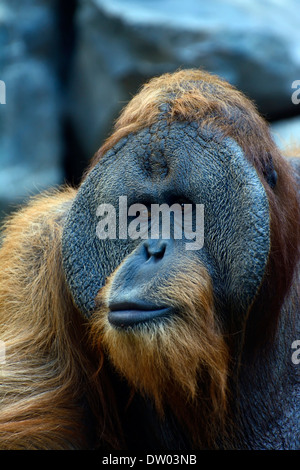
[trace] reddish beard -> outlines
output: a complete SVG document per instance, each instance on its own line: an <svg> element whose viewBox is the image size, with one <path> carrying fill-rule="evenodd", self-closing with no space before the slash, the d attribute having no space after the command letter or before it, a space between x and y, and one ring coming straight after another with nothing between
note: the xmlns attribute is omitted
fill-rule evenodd
<svg viewBox="0 0 300 470"><path fill-rule="evenodd" d="M107 302L114 274L108 280L107 285L98 293L97 300L99 307L92 317L92 337L98 348L106 353L119 373L127 379L128 383L142 394L152 398L159 413L163 415L165 406L169 406L178 418L191 432L195 440L202 445L209 445L224 422L227 410L227 391L229 351L215 316L211 281L206 269L198 264L189 262L181 271L170 277L168 283L156 289L150 296L154 299L159 299L163 304L174 307L174 315L160 323L143 324L127 329L117 329L109 323Z"/></svg>

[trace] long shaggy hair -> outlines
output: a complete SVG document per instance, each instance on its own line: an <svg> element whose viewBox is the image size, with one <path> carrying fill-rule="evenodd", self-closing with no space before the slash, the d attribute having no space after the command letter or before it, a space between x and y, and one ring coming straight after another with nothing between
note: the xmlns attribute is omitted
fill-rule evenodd
<svg viewBox="0 0 300 470"><path fill-rule="evenodd" d="M56 449L84 449L90 446L85 407L87 400L92 407L102 399L103 406L96 405L101 432L103 423L106 422L106 431L103 435L105 440L115 446L115 437L108 435L109 429L116 429L117 417L106 413L111 398L103 399L103 390L106 386L104 372L102 376L102 383L93 380L98 364L99 358L91 360L89 345L87 341L89 337L86 322L76 308L67 287L62 266L61 247L62 223L69 205L77 192L69 188L61 191L54 191L32 199L30 204L8 219L5 227L3 244L0 251L0 337L5 345L5 362L0 365L0 449ZM113 426L110 419L114 420Z"/></svg>
<svg viewBox="0 0 300 470"><path fill-rule="evenodd" d="M171 318L152 326L143 325L125 330L113 328L109 323L107 302L114 273L97 297L98 307L92 318L92 332L93 342L100 351L104 351L120 373L124 376L134 389L154 400L158 413L163 416L165 407L169 406L182 424L188 428L196 444L203 447L214 444L216 433L222 431L227 412L229 359L229 351L214 311L213 294L210 278L205 268L196 263L189 262L178 268L165 284L150 295L149 301L159 298L164 305L172 306L177 312Z"/></svg>
<svg viewBox="0 0 300 470"><path fill-rule="evenodd" d="M68 190L62 193L48 194L35 200L6 223L5 237L0 252L1 271L0 276L0 338L5 342L6 352L6 361L1 366L0 395L0 449L74 448L81 441L79 424L82 420L82 413L73 403L83 377L81 364L85 357L80 355L80 349L72 346L77 336L80 319L75 314L60 265L61 217L65 211L64 205L74 196L74 190ZM69 329L71 323L73 328Z"/></svg>

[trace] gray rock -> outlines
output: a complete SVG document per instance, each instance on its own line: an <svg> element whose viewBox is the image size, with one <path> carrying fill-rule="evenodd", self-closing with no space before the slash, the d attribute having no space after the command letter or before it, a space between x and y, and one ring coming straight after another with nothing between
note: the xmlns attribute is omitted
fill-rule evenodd
<svg viewBox="0 0 300 470"><path fill-rule="evenodd" d="M56 75L56 60L53 53L57 50L55 46L56 29L54 9L50 2L39 0L2 0L0 8L0 45L1 49L0 64L0 78L6 85L6 103L0 105L0 207L7 211L10 204L18 204L27 196L54 185L59 184L62 180L61 164L62 148L60 132L60 100Z"/></svg>
<svg viewBox="0 0 300 470"><path fill-rule="evenodd" d="M74 66L71 96L73 105L72 112L73 122L80 141L89 156L97 149L110 130L112 123L121 108L143 82L154 75L173 71L179 68L199 67L220 75L242 90L257 103L259 110L269 118L289 114L293 109L291 83L300 76L300 55L299 51L300 35L300 12L297 0L212 0L208 2L199 2L188 0L81 0L77 17L78 45Z"/></svg>

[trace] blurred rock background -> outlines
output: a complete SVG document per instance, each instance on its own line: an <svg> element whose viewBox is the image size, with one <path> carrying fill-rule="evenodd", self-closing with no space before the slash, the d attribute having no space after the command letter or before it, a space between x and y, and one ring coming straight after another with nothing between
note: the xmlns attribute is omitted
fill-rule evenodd
<svg viewBox="0 0 300 470"><path fill-rule="evenodd" d="M276 142L283 148L291 143L300 146L300 103L292 102L293 91L300 99L300 81L298 94L292 83L300 79L300 10L298 0L165 0L69 0L65 2L57 0L0 0L0 78L5 84L5 102L0 88L0 180L0 217L21 203L25 198L49 187L66 182L76 185L89 160L110 132L113 122L122 108L145 81L153 76L183 68L199 67L222 76L254 100L259 110L271 124Z"/></svg>

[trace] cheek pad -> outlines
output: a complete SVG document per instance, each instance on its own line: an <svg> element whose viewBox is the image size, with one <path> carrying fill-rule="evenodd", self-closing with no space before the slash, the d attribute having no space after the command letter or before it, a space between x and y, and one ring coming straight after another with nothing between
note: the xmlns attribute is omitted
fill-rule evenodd
<svg viewBox="0 0 300 470"><path fill-rule="evenodd" d="M167 126L158 122L149 128L152 135L161 137L157 139L158 153L163 155L173 173L177 175L186 196L196 203L204 204L204 246L197 255L202 262L210 261L211 265L208 269L213 279L214 288L228 305L241 310L247 309L253 300L262 280L270 249L269 218L268 200L262 184L255 170L246 160L240 148L235 142L199 128L196 123L174 122ZM89 317L95 308L95 298L100 288L105 284L105 280L118 266L125 257L138 245L140 241L124 240L100 240L96 234L96 227L99 219L96 214L99 203L109 203L117 207L119 196L129 194L130 186L141 185L141 175L138 163L149 154L149 130L145 129L136 135L130 135L123 139L112 149L108 151L88 175L80 187L69 212L63 231L62 250L64 271L72 295L77 306L85 316ZM152 142L151 151L155 152Z"/></svg>
<svg viewBox="0 0 300 470"><path fill-rule="evenodd" d="M134 243L128 243L128 240L102 240L97 236L96 231L99 220L97 216L97 209L101 203L111 204L115 207L118 195L123 193L117 178L110 178L110 162L116 158L115 152L121 147L120 143L114 150L110 150L88 175L80 187L70 209L63 228L62 251L63 265L67 282L76 305L85 316L89 317L95 308L95 298L100 288L104 286L106 278L116 269L126 255L134 249ZM114 199L110 198L105 188L109 188L111 193L116 195ZM123 146L127 140L123 139Z"/></svg>

